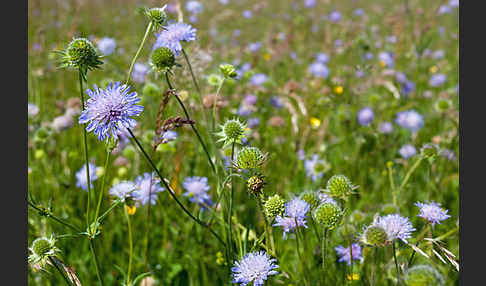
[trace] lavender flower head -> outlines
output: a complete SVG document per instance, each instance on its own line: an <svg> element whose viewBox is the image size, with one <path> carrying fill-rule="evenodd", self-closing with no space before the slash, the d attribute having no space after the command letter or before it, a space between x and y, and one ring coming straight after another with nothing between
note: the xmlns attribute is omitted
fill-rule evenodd
<svg viewBox="0 0 486 286"><path fill-rule="evenodd" d="M137 96L136 92L129 93L130 87L126 85L121 85L120 82L109 83L107 88L103 90L95 85L93 90L87 89L86 92L90 97L87 101L87 105L85 109L81 114L79 118L79 124L88 123L86 130L95 134L99 140L103 140L112 136L116 139L118 138L117 131L121 129L132 128L136 126L136 120L131 118L131 116L138 116L143 110L143 106L135 105L141 100Z"/></svg>
<svg viewBox="0 0 486 286"><path fill-rule="evenodd" d="M278 109L280 109L284 107L284 103L280 96L274 96L270 98L269 101L272 106Z"/></svg>
<svg viewBox="0 0 486 286"><path fill-rule="evenodd" d="M240 261L235 261L234 267L232 267L233 277L233 283L240 283L241 286L247 285L250 283L255 286L259 286L263 285L268 276L277 274L278 273L275 269L280 267L274 263L278 260L269 257L265 251L259 251L246 254Z"/></svg>
<svg viewBox="0 0 486 286"><path fill-rule="evenodd" d="M375 116L373 110L369 107L365 107L358 112L357 117L359 124L363 126L369 125L371 123Z"/></svg>
<svg viewBox="0 0 486 286"><path fill-rule="evenodd" d="M393 131L393 127L391 123L389 122L382 122L379 126L379 132L385 134L391 133Z"/></svg>
<svg viewBox="0 0 486 286"><path fill-rule="evenodd" d="M319 190L318 195L321 204L327 203L331 203L337 205L337 202L328 194L324 192L320 191Z"/></svg>
<svg viewBox="0 0 486 286"><path fill-rule="evenodd" d="M253 14L251 10L245 10L245 12L244 10L242 14L243 16L243 17L248 19L253 17Z"/></svg>
<svg viewBox="0 0 486 286"><path fill-rule="evenodd" d="M78 187L86 191L88 190L86 171L86 167L87 166L83 165L80 170L77 171L75 175L77 180L76 185L76 187ZM96 173L97 167L97 166L91 163L88 164L91 184L90 182L90 187L93 188L93 186L92 182L96 180L98 177Z"/></svg>
<svg viewBox="0 0 486 286"><path fill-rule="evenodd" d="M406 110L408 111L399 112L396 117L395 122L402 127L408 129L414 133L418 131L421 127L422 128L424 123L423 118L419 113L414 110Z"/></svg>
<svg viewBox="0 0 486 286"><path fill-rule="evenodd" d="M329 20L335 23L340 21L342 19L342 15L337 11L336 10L332 11L329 15Z"/></svg>
<svg viewBox="0 0 486 286"><path fill-rule="evenodd" d="M38 106L32 103L28 103L28 116L30 117L34 117L39 113L39 109Z"/></svg>
<svg viewBox="0 0 486 286"><path fill-rule="evenodd" d="M248 49L252 52L256 52L262 47L262 43L260 42L256 42L248 44Z"/></svg>
<svg viewBox="0 0 486 286"><path fill-rule="evenodd" d="M390 52L380 52L378 56L379 60L383 62L384 63L386 67L393 68L394 64L394 54Z"/></svg>
<svg viewBox="0 0 486 286"><path fill-rule="evenodd" d="M136 189L136 185L132 182L128 181L122 181L114 186L109 190L109 194L119 198L121 202L125 202L126 199L132 197L132 191L133 193Z"/></svg>
<svg viewBox="0 0 486 286"><path fill-rule="evenodd" d="M167 130L169 131L164 132L162 136L162 141L160 141L164 144L176 140L178 136L177 132L171 130Z"/></svg>
<svg viewBox="0 0 486 286"><path fill-rule="evenodd" d="M251 84L256 86L260 86L265 83L268 79L268 78L265 74L261 73L256 73L258 74L254 74L250 79L250 82Z"/></svg>
<svg viewBox="0 0 486 286"><path fill-rule="evenodd" d="M441 221L446 219L450 217L451 216L447 214L448 210L441 208L440 203L438 203L431 201L433 202L420 203L422 202L416 202L415 204L420 210L420 214L419 212L418 216L423 218L434 225L436 223L440 224Z"/></svg>
<svg viewBox="0 0 486 286"><path fill-rule="evenodd" d="M188 42L196 40L196 29L190 25L185 23L179 22L171 23L165 26L163 31L157 35L156 43L154 44L153 49L154 50L160 47L166 47L170 49L175 55L179 55L179 53L182 49L181 42Z"/></svg>
<svg viewBox="0 0 486 286"><path fill-rule="evenodd" d="M403 145L399 150L399 154L405 159L407 159L417 154L415 147L414 146L410 144L405 144L407 145Z"/></svg>
<svg viewBox="0 0 486 286"><path fill-rule="evenodd" d="M166 190L160 186L160 180L155 177L155 173L144 173L143 175L139 176L135 179L135 183L136 189L133 194L135 199L143 205L148 204L149 200L152 205L156 205L157 193Z"/></svg>
<svg viewBox="0 0 486 286"><path fill-rule="evenodd" d="M310 8L315 6L316 4L316 0L306 0L304 1L304 5L306 8Z"/></svg>
<svg viewBox="0 0 486 286"><path fill-rule="evenodd" d="M243 102L248 105L255 105L256 101L257 101L258 97L252 94L249 94L244 97Z"/></svg>
<svg viewBox="0 0 486 286"><path fill-rule="evenodd" d="M311 157L313 158L304 161L304 167L306 171L307 175L307 177L311 177L313 182L314 181L315 181L323 176L328 166L327 162L325 160L319 159L318 155L316 154Z"/></svg>
<svg viewBox="0 0 486 286"><path fill-rule="evenodd" d="M335 246L335 250L339 256L340 257L338 261L341 262L347 262L348 267L351 264L350 247L344 247L340 245L336 247ZM363 261L362 252L361 246L360 245L356 243L352 243L352 257L354 260L358 260L361 262Z"/></svg>
<svg viewBox="0 0 486 286"><path fill-rule="evenodd" d="M97 46L102 55L109 55L113 53L116 47L116 43L115 39L107 37L104 37L98 41Z"/></svg>
<svg viewBox="0 0 486 286"><path fill-rule="evenodd" d="M134 82L141 83L145 82L147 73L148 73L149 69L150 68L146 65L139 63L135 63L133 69L131 76Z"/></svg>
<svg viewBox="0 0 486 286"><path fill-rule="evenodd" d="M197 1L188 1L185 6L185 8L189 13L198 14L202 12L203 11L203 7L201 3Z"/></svg>
<svg viewBox="0 0 486 286"><path fill-rule="evenodd" d="M285 204L285 217L280 216L280 215L276 217L274 226L283 226L283 238L286 239L286 233L292 231L298 226L302 226L307 228L306 221L305 219L308 211L310 210L310 204L299 198L295 198Z"/></svg>
<svg viewBox="0 0 486 286"><path fill-rule="evenodd" d="M183 195L188 197L191 202L199 204L203 209L209 206L214 205L207 191L209 191L210 187L207 182L208 182L207 177L201 177L196 176L192 177L186 177L182 185L187 192Z"/></svg>
<svg viewBox="0 0 486 286"><path fill-rule="evenodd" d="M317 62L313 62L309 67L309 72L315 76L316 77L323 78L327 78L329 75L329 71L328 67L324 64L316 61Z"/></svg>
<svg viewBox="0 0 486 286"><path fill-rule="evenodd" d="M443 85L446 81L447 78L445 74L436 74L432 75L428 82L430 86L435 87L437 87Z"/></svg>
<svg viewBox="0 0 486 286"><path fill-rule="evenodd" d="M390 243L398 239L399 239L406 243L407 243L407 239L411 237L411 232L415 231L409 219L405 217L403 217L398 214L392 214L381 217L377 217L373 223L374 226L378 226L384 229L387 235L387 239Z"/></svg>
<svg viewBox="0 0 486 286"><path fill-rule="evenodd" d="M316 61L322 63L322 64L326 64L329 60L330 59L329 55L328 55L325 53L318 53L316 56Z"/></svg>

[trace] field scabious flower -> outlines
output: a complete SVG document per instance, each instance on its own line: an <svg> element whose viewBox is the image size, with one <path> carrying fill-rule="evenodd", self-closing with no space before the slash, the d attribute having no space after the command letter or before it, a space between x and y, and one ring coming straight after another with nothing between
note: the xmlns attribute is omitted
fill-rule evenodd
<svg viewBox="0 0 486 286"><path fill-rule="evenodd" d="M150 200L151 205L155 205L157 197L157 193L161 192L165 190L164 188L160 186L160 179L156 178L154 173L144 173L143 175L139 176L135 179L135 183L136 189L133 194L135 199L143 205L147 204Z"/></svg>
<svg viewBox="0 0 486 286"><path fill-rule="evenodd" d="M121 182L112 187L109 191L110 196L111 195L119 198L121 202L125 202L127 199L132 198L133 194L132 193L136 190L136 186L133 182L129 181L121 181Z"/></svg>
<svg viewBox="0 0 486 286"><path fill-rule="evenodd" d="M440 224L441 221L446 219L450 217L451 216L447 214L448 210L443 210L445 209L441 208L440 203L437 203L432 201L432 202L423 203L419 202L414 203L420 210L420 214L419 212L418 216L423 218L429 222L433 225L436 223Z"/></svg>
<svg viewBox="0 0 486 286"><path fill-rule="evenodd" d="M178 136L177 132L171 130L167 130L169 131L164 132L162 136L160 137L162 138L161 143L164 144L176 140Z"/></svg>
<svg viewBox="0 0 486 286"><path fill-rule="evenodd" d="M30 117L34 117L39 113L39 109L38 106L32 103L28 103L28 116Z"/></svg>
<svg viewBox="0 0 486 286"><path fill-rule="evenodd" d="M333 11L329 14L329 19L330 21L335 23L340 21L342 18L342 17L341 13L335 10Z"/></svg>
<svg viewBox="0 0 486 286"><path fill-rule="evenodd" d="M419 113L412 109L413 110L408 110L401 112L398 113L396 118L395 121L398 125L404 128L408 129L414 133L418 131L421 127L422 128L424 123L423 118Z"/></svg>
<svg viewBox="0 0 486 286"><path fill-rule="evenodd" d="M283 226L283 237L286 238L286 233L291 231L295 229L296 227L301 226L307 228L306 221L305 219L307 215L307 213L310 209L310 204L299 198L295 198L285 204L285 212L284 216L278 215L275 220L275 224L273 226Z"/></svg>
<svg viewBox="0 0 486 286"><path fill-rule="evenodd" d="M373 111L370 107L365 107L358 112L357 117L358 121L360 125L365 126L370 124L374 118L375 115Z"/></svg>
<svg viewBox="0 0 486 286"><path fill-rule="evenodd" d="M443 85L446 81L447 78L445 74L436 74L432 75L428 82L430 86L435 87L437 87Z"/></svg>
<svg viewBox="0 0 486 286"><path fill-rule="evenodd" d="M135 63L133 69L131 76L134 81L138 83L142 83L145 82L147 73L148 73L149 69L149 68L147 65L139 63Z"/></svg>
<svg viewBox="0 0 486 286"><path fill-rule="evenodd" d="M394 54L390 52L382 52L380 53L379 53L378 57L380 61L384 67L393 68L394 64Z"/></svg>
<svg viewBox="0 0 486 286"><path fill-rule="evenodd" d="M313 182L314 181L315 181L323 176L325 171L326 172L329 168L329 167L328 163L324 160L318 158L320 157L316 154L314 154L311 159L305 160L304 163L304 167L306 171L307 177L311 177Z"/></svg>
<svg viewBox="0 0 486 286"><path fill-rule="evenodd" d="M350 247L344 247L340 245L334 248L336 252L339 256L339 262L347 262L348 267L351 263ZM361 263L363 260L362 253L362 249L360 245L356 243L352 243L352 259L355 260L359 260Z"/></svg>
<svg viewBox="0 0 486 286"><path fill-rule="evenodd" d="M111 137L118 139L117 131L121 129L135 127L136 121L130 116L138 116L143 110L143 106L136 105L140 100L137 96L136 92L129 93L130 87L123 85L119 82L115 82L110 84L107 88L103 90L95 85L93 90L88 89L86 92L90 97L87 101L87 107L81 114L79 118L79 123L88 123L86 130L95 134L100 141Z"/></svg>
<svg viewBox="0 0 486 286"><path fill-rule="evenodd" d="M76 185L76 187L79 187L87 192L88 188L87 181L86 166L83 166L75 175L77 180ZM96 180L98 177L96 173L97 167L97 166L91 163L88 164L89 168L90 180L91 181L90 185L91 189L93 187L92 182Z"/></svg>
<svg viewBox="0 0 486 286"><path fill-rule="evenodd" d="M227 120L224 124L220 126L221 131L216 133L216 135L221 138L216 142L224 142L223 147L224 148L228 146L233 143L240 144L242 139L246 136L247 131L247 127L246 123L241 122L237 119L230 119L232 120Z"/></svg>
<svg viewBox="0 0 486 286"><path fill-rule="evenodd" d="M240 283L241 286L247 285L250 283L255 286L259 286L263 285L270 275L274 275L278 273L275 269L280 267L274 263L278 260L269 257L265 251L259 251L246 254L240 261L235 261L234 267L232 267L233 277L233 283Z"/></svg>
<svg viewBox="0 0 486 286"><path fill-rule="evenodd" d="M203 7L201 3L197 1L188 1L187 3L186 1L185 9L189 12L194 14L198 14L202 12L203 11Z"/></svg>
<svg viewBox="0 0 486 286"><path fill-rule="evenodd" d="M208 182L207 178L205 177L193 176L195 177L187 177L183 182L182 187L187 191L184 196L188 197L191 202L199 204L204 210L207 206L213 206L213 202L210 197L210 196L207 192L209 191L210 187L207 182Z"/></svg>
<svg viewBox="0 0 486 286"><path fill-rule="evenodd" d="M98 41L97 46L102 55L109 55L113 53L116 47L116 42L114 38L104 37Z"/></svg>
<svg viewBox="0 0 486 286"><path fill-rule="evenodd" d="M378 226L385 230L387 237L387 242L392 242L398 239L402 240L403 242L407 243L407 239L411 237L411 233L416 229L412 225L410 221L407 217L403 217L398 214L392 214L380 217L377 217L373 223L374 226Z"/></svg>
<svg viewBox="0 0 486 286"><path fill-rule="evenodd" d="M154 50L160 47L166 47L170 49L175 55L179 55L182 48L181 42L188 42L196 40L196 29L190 25L185 23L179 22L174 23L170 23L166 26L165 26L163 31L157 35L156 43L154 44L153 49Z"/></svg>
<svg viewBox="0 0 486 286"><path fill-rule="evenodd" d="M267 82L268 78L265 74L261 73L256 73L258 74L254 74L250 79L250 83L255 86L260 86Z"/></svg>
<svg viewBox="0 0 486 286"><path fill-rule="evenodd" d="M309 66L309 72L315 76L315 77L322 78L326 78L329 76L329 72L330 73L328 68L324 63L316 61Z"/></svg>
<svg viewBox="0 0 486 286"><path fill-rule="evenodd" d="M399 150L399 154L405 159L407 159L417 154L415 147L414 146L410 144L405 144L407 145L403 145Z"/></svg>
<svg viewBox="0 0 486 286"><path fill-rule="evenodd" d="M379 132L385 134L391 133L393 131L393 127L391 123L389 122L382 122L379 126Z"/></svg>

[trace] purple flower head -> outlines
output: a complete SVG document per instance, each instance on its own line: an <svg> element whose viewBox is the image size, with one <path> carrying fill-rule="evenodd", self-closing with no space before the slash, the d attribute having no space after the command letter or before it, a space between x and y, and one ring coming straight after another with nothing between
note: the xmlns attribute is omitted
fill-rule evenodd
<svg viewBox="0 0 486 286"><path fill-rule="evenodd" d="M410 144L405 144L407 145L403 145L399 150L399 154L405 159L407 159L417 154L415 147L414 146Z"/></svg>
<svg viewBox="0 0 486 286"><path fill-rule="evenodd" d="M278 260L269 257L265 251L259 251L246 254L240 261L235 261L234 265L231 269L233 273L233 283L240 283L240 286L244 286L250 283L255 286L259 286L263 285L270 275L274 275L278 273L275 269L280 267L274 263Z"/></svg>
<svg viewBox="0 0 486 286"><path fill-rule="evenodd" d="M415 204L420 210L420 214L419 212L418 216L423 218L434 225L436 223L440 224L441 221L446 219L450 217L451 216L447 214L448 210L441 208L440 204L432 201L433 202L420 203L422 202L416 202Z"/></svg>
<svg viewBox="0 0 486 286"><path fill-rule="evenodd" d="M374 54L370 52L368 52L364 54L363 57L365 60L372 60L374 58Z"/></svg>
<svg viewBox="0 0 486 286"><path fill-rule="evenodd" d="M314 7L316 4L316 0L305 0L304 2L304 6L308 8Z"/></svg>
<svg viewBox="0 0 486 286"><path fill-rule="evenodd" d="M253 118L249 118L247 122L248 127L252 129L259 125L260 123L260 119L255 117Z"/></svg>
<svg viewBox="0 0 486 286"><path fill-rule="evenodd" d="M389 68L393 68L394 64L394 54L390 52L380 52L378 56L379 60L385 63L385 66Z"/></svg>
<svg viewBox="0 0 486 286"><path fill-rule="evenodd" d="M439 153L439 155L445 158L446 158L451 161L456 161L457 158L455 154L452 150L446 149L441 149Z"/></svg>
<svg viewBox="0 0 486 286"><path fill-rule="evenodd" d="M404 128L408 129L414 133L418 131L418 130L422 128L424 123L423 118L419 113L414 110L406 110L408 111L399 112L396 117L395 122L400 126Z"/></svg>
<svg viewBox="0 0 486 286"><path fill-rule="evenodd" d="M246 117L250 115L253 111L252 106L243 103L243 104L240 105L238 110L237 112L238 116L242 117Z"/></svg>
<svg viewBox="0 0 486 286"><path fill-rule="evenodd" d="M253 17L253 14L251 10L245 10L245 12L244 10L242 14L243 16L243 17L248 19Z"/></svg>
<svg viewBox="0 0 486 286"><path fill-rule="evenodd" d="M328 55L325 53L318 53L316 56L316 62L319 62L323 64L326 64L330 59L329 55Z"/></svg>
<svg viewBox="0 0 486 286"><path fill-rule="evenodd" d="M402 83L402 84L408 81L407 76L402 72L396 72L395 74L395 78L397 82Z"/></svg>
<svg viewBox="0 0 486 286"><path fill-rule="evenodd" d="M262 47L262 43L260 42L256 42L248 44L248 49L252 52L256 52Z"/></svg>
<svg viewBox="0 0 486 286"><path fill-rule="evenodd" d="M379 132L384 133L382 134L387 134L392 132L393 128L392 124L389 122L382 122L379 126Z"/></svg>
<svg viewBox="0 0 486 286"><path fill-rule="evenodd" d="M256 86L260 86L265 83L268 79L268 78L265 74L261 73L256 73L258 74L254 74L250 79L250 82L251 84Z"/></svg>
<svg viewBox="0 0 486 286"><path fill-rule="evenodd" d="M187 3L186 1L185 9L190 13L194 14L198 14L202 12L203 11L203 7L201 3L198 1L188 1Z"/></svg>
<svg viewBox="0 0 486 286"><path fill-rule="evenodd" d="M86 166L84 165L76 172L75 176L77 180L76 185L76 187L78 187L85 191L88 191ZM91 163L88 164L88 165L90 177L90 187L93 188L93 186L92 182L96 180L98 177L96 173L97 167L97 166Z"/></svg>
<svg viewBox="0 0 486 286"><path fill-rule="evenodd" d="M97 46L102 55L109 55L113 53L116 47L116 43L115 39L107 37L104 37L98 41Z"/></svg>
<svg viewBox="0 0 486 286"><path fill-rule="evenodd" d="M258 97L252 94L249 94L245 96L243 100L244 104L251 105L255 105L256 101L257 101Z"/></svg>
<svg viewBox="0 0 486 286"><path fill-rule="evenodd" d="M336 205L337 205L337 202L328 194L324 192L320 191L318 192L318 196L319 198L321 203L332 203Z"/></svg>
<svg viewBox="0 0 486 286"><path fill-rule="evenodd" d="M385 216L376 218L372 225L378 226L384 229L387 235L387 240L391 242L397 239L401 239L403 242L407 243L407 239L411 237L411 233L416 229L412 225L410 221L407 217L403 217L398 214L391 214Z"/></svg>
<svg viewBox="0 0 486 286"><path fill-rule="evenodd" d="M279 109L283 108L284 104L283 100L278 96L274 96L270 98L269 101L272 106L278 109Z"/></svg>
<svg viewBox="0 0 486 286"><path fill-rule="evenodd" d="M443 5L441 5L438 10L438 15L446 14L450 14L452 12L452 8L449 5L445 4Z"/></svg>
<svg viewBox="0 0 486 286"><path fill-rule="evenodd" d="M170 49L175 55L179 55L179 53L182 49L181 41L188 42L196 40L196 29L190 25L185 23L179 22L173 22L164 27L162 32L156 35L157 38L152 50L154 50L160 47L166 47Z"/></svg>
<svg viewBox="0 0 486 286"><path fill-rule="evenodd" d="M135 105L141 100L137 96L136 92L129 93L130 87L126 85L121 85L119 81L114 83L110 83L106 89L98 88L95 84L93 90L87 89L86 92L90 97L87 101L85 110L80 114L79 121L80 124L87 123L86 131L95 133L100 141L112 136L117 140L117 130L136 127L136 120L131 116L138 116L143 110L143 106Z"/></svg>
<svg viewBox="0 0 486 286"><path fill-rule="evenodd" d="M326 169L327 164L325 160L323 160L319 159L318 155L314 154L311 159L305 160L304 163L304 167L306 171L307 177L311 177L314 182L316 181L323 176Z"/></svg>
<svg viewBox="0 0 486 286"><path fill-rule="evenodd" d="M113 196L117 197L122 201L120 202L125 202L126 198L132 197L132 193L136 190L136 187L134 183L129 181L122 181L114 186L109 190L109 194Z"/></svg>
<svg viewBox="0 0 486 286"><path fill-rule="evenodd" d="M283 226L283 237L285 240L287 232L293 231L296 227L301 226L307 228L306 221L305 219L308 211L310 210L310 204L299 198L295 198L285 204L285 217L280 216L280 215L276 217L274 226Z"/></svg>
<svg viewBox="0 0 486 286"><path fill-rule="evenodd" d="M329 71L328 67L324 64L320 62L313 62L309 67L309 72L313 74L316 77L323 78L327 78L329 75Z"/></svg>
<svg viewBox="0 0 486 286"><path fill-rule="evenodd" d="M333 11L329 14L329 19L330 21L335 23L340 21L342 18L342 17L341 13L335 10Z"/></svg>
<svg viewBox="0 0 486 286"><path fill-rule="evenodd" d="M171 130L167 130L169 131L164 132L162 136L161 135L162 140L162 144L164 144L176 140L178 136L177 132Z"/></svg>
<svg viewBox="0 0 486 286"><path fill-rule="evenodd" d="M214 204L210 197L211 196L207 193L211 187L207 183L208 181L206 177L201 177L195 176L193 177L186 177L182 184L183 188L187 191L184 196L188 197L191 202L199 204L204 210L207 206L211 206Z"/></svg>
<svg viewBox="0 0 486 286"><path fill-rule="evenodd" d="M134 82L141 83L145 82L147 73L148 73L149 69L149 68L147 65L139 63L135 63L133 69L131 76Z"/></svg>
<svg viewBox="0 0 486 286"><path fill-rule="evenodd" d="M135 183L136 189L133 193L135 200L139 201L143 205L147 204L150 199L150 204L155 205L157 197L157 193L161 192L165 190L164 188L160 186L160 179L156 178L155 173L144 173L143 175L139 176L135 179Z"/></svg>
<svg viewBox="0 0 486 286"><path fill-rule="evenodd" d="M39 108L36 104L30 103L28 103L28 115L29 117L33 117L37 116L37 115L39 112Z"/></svg>
<svg viewBox="0 0 486 286"><path fill-rule="evenodd" d="M446 81L447 78L445 74L436 74L432 75L428 82L430 86L435 87L437 87L443 85Z"/></svg>
<svg viewBox="0 0 486 286"><path fill-rule="evenodd" d="M363 126L366 126L370 124L374 118L375 115L374 114L373 110L369 107L365 107L358 112L357 117L359 124Z"/></svg>
<svg viewBox="0 0 486 286"><path fill-rule="evenodd" d="M335 246L335 250L340 258L339 258L338 262L347 262L348 267L351 264L350 247L344 247L340 245L336 247ZM352 256L353 260L358 260L361 262L363 261L362 252L361 246L360 245L356 243L352 243Z"/></svg>
<svg viewBox="0 0 486 286"><path fill-rule="evenodd" d="M364 10L360 8L356 9L355 9L353 13L355 16L363 16L364 14Z"/></svg>
<svg viewBox="0 0 486 286"><path fill-rule="evenodd" d="M407 81L402 84L401 89L402 94L407 95L414 91L415 89L415 83L411 81Z"/></svg>
<svg viewBox="0 0 486 286"><path fill-rule="evenodd" d="M437 60L438 59L442 59L445 55L445 54L444 50L437 50L432 53L432 58Z"/></svg>

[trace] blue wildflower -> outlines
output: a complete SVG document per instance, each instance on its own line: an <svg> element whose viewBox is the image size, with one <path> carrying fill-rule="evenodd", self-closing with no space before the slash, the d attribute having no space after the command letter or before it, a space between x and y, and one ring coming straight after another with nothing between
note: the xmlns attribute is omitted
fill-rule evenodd
<svg viewBox="0 0 486 286"><path fill-rule="evenodd" d="M416 229L412 225L410 221L407 217L403 217L398 214L392 214L381 217L377 217L374 221L372 225L380 227L384 229L387 235L387 239L390 243L397 239L400 239L406 243L407 243L407 239L411 237L411 233Z"/></svg>
<svg viewBox="0 0 486 286"><path fill-rule="evenodd" d="M127 181L122 181L114 186L109 190L109 194L118 197L123 203L128 198L132 198L132 193L136 190L136 186L133 182Z"/></svg>
<svg viewBox="0 0 486 286"><path fill-rule="evenodd" d="M170 142L176 139L177 139L178 135L177 132L170 130L166 131L165 131L161 137L162 139L161 143L165 144L166 143Z"/></svg>
<svg viewBox="0 0 486 286"><path fill-rule="evenodd" d="M278 96L274 96L270 98L269 101L272 106L278 109L279 109L283 108L284 104L283 100Z"/></svg>
<svg viewBox="0 0 486 286"><path fill-rule="evenodd" d="M405 144L407 145L403 145L399 150L399 154L405 159L407 159L417 154L415 147L414 146L410 144Z"/></svg>
<svg viewBox="0 0 486 286"><path fill-rule="evenodd" d="M211 196L207 193L211 187L207 183L208 181L206 177L201 177L195 176L193 177L187 177L183 182L182 187L187 191L184 196L188 197L191 202L199 204L203 209L214 204L210 197Z"/></svg>
<svg viewBox="0 0 486 286"><path fill-rule="evenodd" d="M304 163L304 167L306 171L307 177L311 177L313 182L314 181L315 181L323 176L328 166L327 162L325 160L321 160L317 154L314 154L311 159L305 160Z"/></svg>
<svg viewBox="0 0 486 286"><path fill-rule="evenodd" d="M243 17L244 17L248 19L253 17L253 14L251 10L246 10L242 12Z"/></svg>
<svg viewBox="0 0 486 286"><path fill-rule="evenodd" d="M115 39L107 37L104 37L98 41L97 46L102 55L109 55L113 53L116 47L116 43Z"/></svg>
<svg viewBox="0 0 486 286"><path fill-rule="evenodd" d="M198 1L190 1L186 2L185 8L189 13L198 14L202 12L203 11L203 7L201 3Z"/></svg>
<svg viewBox="0 0 486 286"><path fill-rule="evenodd" d="M88 190L87 179L86 167L87 166L83 165L80 170L77 171L75 175L77 180L76 185L76 187L78 187L86 191ZM98 177L96 173L97 167L97 166L91 163L88 164L91 184L90 182L90 187L93 188L93 186L92 182L96 180Z"/></svg>
<svg viewBox="0 0 486 286"><path fill-rule="evenodd" d="M196 40L196 29L190 25L185 23L179 22L171 23L165 26L163 31L157 35L156 43L154 44L153 49L154 50L160 47L166 47L170 49L175 55L179 55L179 53L182 49L181 42L188 42Z"/></svg>
<svg viewBox="0 0 486 286"><path fill-rule="evenodd" d="M278 273L275 269L280 267L274 263L278 260L269 257L265 251L259 251L246 254L240 261L235 261L233 268L232 266L233 278L233 283L238 283L242 286L248 285L250 283L255 286L259 286L263 285L270 275L274 275Z"/></svg>
<svg viewBox="0 0 486 286"><path fill-rule="evenodd" d="M415 204L420 210L420 214L419 212L418 216L423 218L434 225L435 223L439 223L439 225L441 221L446 219L450 217L451 216L447 214L448 210L443 210L445 209L441 208L440 204L433 201L425 203L417 202Z"/></svg>
<svg viewBox="0 0 486 286"><path fill-rule="evenodd" d="M415 83L411 81L407 81L402 84L401 89L402 94L407 95L414 91L415 89Z"/></svg>
<svg viewBox="0 0 486 286"><path fill-rule="evenodd" d="M386 67L393 68L394 64L394 54L390 52L380 52L378 56L379 60L383 62L384 63Z"/></svg>
<svg viewBox="0 0 486 286"><path fill-rule="evenodd" d="M446 81L447 78L445 74L436 74L432 75L428 82L430 86L435 87L437 87L443 85Z"/></svg>
<svg viewBox="0 0 486 286"><path fill-rule="evenodd" d="M256 73L258 74L254 74L250 79L250 82L252 85L259 86L265 83L268 79L268 78L265 74L261 73Z"/></svg>
<svg viewBox="0 0 486 286"><path fill-rule="evenodd" d="M315 6L316 4L316 0L305 0L304 3L305 7L310 8Z"/></svg>
<svg viewBox="0 0 486 286"><path fill-rule="evenodd" d="M393 127L391 123L389 122L382 122L379 126L379 132L385 134L391 133L393 129Z"/></svg>
<svg viewBox="0 0 486 286"><path fill-rule="evenodd" d="M324 64L320 62L313 62L309 67L309 72L313 74L316 77L323 78L327 78L329 75L329 71L328 67Z"/></svg>
<svg viewBox="0 0 486 286"><path fill-rule="evenodd" d="M341 13L335 10L333 11L329 14L329 20L336 23L337 22L339 22L342 18L342 17Z"/></svg>
<svg viewBox="0 0 486 286"><path fill-rule="evenodd" d="M137 96L136 92L129 93L130 87L126 85L121 85L120 82L109 83L107 88L103 90L95 85L93 90L87 89L86 92L90 97L87 101L87 107L81 114L79 118L79 124L88 123L86 130L95 134L99 140L103 140L112 136L117 139L117 131L126 128L133 128L136 124L136 120L131 118L131 116L138 116L143 110L143 106L136 105L140 100Z"/></svg>
<svg viewBox="0 0 486 286"><path fill-rule="evenodd" d="M147 73L148 73L149 69L149 68L147 65L139 63L135 63L133 69L131 76L134 82L141 83L145 82Z"/></svg>
<svg viewBox="0 0 486 286"><path fill-rule="evenodd" d="M144 173L143 175L139 176L135 179L135 183L136 189L133 193L134 199L138 200L143 205L147 204L150 200L151 205L156 205L157 193L166 190L160 186L160 179L156 178L154 173Z"/></svg>
<svg viewBox="0 0 486 286"><path fill-rule="evenodd" d="M307 228L306 221L307 212L310 210L310 204L299 198L295 198L285 204L285 216L283 217L279 215L276 217L274 226L283 226L283 238L286 239L286 233L294 230L296 227L301 226Z"/></svg>
<svg viewBox="0 0 486 286"><path fill-rule="evenodd" d="M262 43L260 42L256 42L248 44L248 48L251 52L255 52L259 50L262 47Z"/></svg>
<svg viewBox="0 0 486 286"><path fill-rule="evenodd" d="M369 107L365 107L358 112L357 117L359 124L363 126L369 125L371 123L375 116L373 110Z"/></svg>
<svg viewBox="0 0 486 286"><path fill-rule="evenodd" d="M395 122L402 127L408 129L414 133L418 131L421 127L422 128L424 123L423 118L419 113L414 110L406 110L408 111L399 112L396 117Z"/></svg>
<svg viewBox="0 0 486 286"><path fill-rule="evenodd" d="M330 59L329 55L328 55L325 53L318 53L316 56L316 61L322 63L322 64L326 64Z"/></svg>
<svg viewBox="0 0 486 286"><path fill-rule="evenodd" d="M260 124L260 119L255 117L253 118L249 118L247 122L248 127L252 129Z"/></svg>
<svg viewBox="0 0 486 286"><path fill-rule="evenodd" d="M339 256L339 262L347 262L348 267L351 263L350 247L344 247L340 245L336 247L335 246L335 250ZM352 243L352 256L353 260L358 260L361 262L363 261L362 252L361 246L360 245L356 243Z"/></svg>

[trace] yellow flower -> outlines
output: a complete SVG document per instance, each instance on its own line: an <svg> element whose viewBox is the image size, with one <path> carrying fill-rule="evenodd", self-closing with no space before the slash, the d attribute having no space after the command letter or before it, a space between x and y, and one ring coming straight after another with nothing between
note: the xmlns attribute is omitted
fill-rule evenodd
<svg viewBox="0 0 486 286"><path fill-rule="evenodd" d="M136 207L135 205L131 206L125 205L127 213L130 215L134 215L136 211Z"/></svg>
<svg viewBox="0 0 486 286"><path fill-rule="evenodd" d="M320 126L321 122L322 121L317 118L313 117L311 117L309 121L310 121L311 126L314 128L318 128Z"/></svg>
<svg viewBox="0 0 486 286"><path fill-rule="evenodd" d="M270 61L271 57L272 56L268 53L265 53L264 56L265 61Z"/></svg>
<svg viewBox="0 0 486 286"><path fill-rule="evenodd" d="M384 68L385 66L386 68L386 63L382 60L380 61L379 62L380 66Z"/></svg>
<svg viewBox="0 0 486 286"><path fill-rule="evenodd" d="M342 94L343 92L343 87L341 86L338 86L334 87L334 92L337 94Z"/></svg>
<svg viewBox="0 0 486 286"><path fill-rule="evenodd" d="M347 279L350 280L359 280L359 275L355 273L354 272L351 278L351 275L347 274Z"/></svg>
<svg viewBox="0 0 486 286"><path fill-rule="evenodd" d="M437 72L438 70L437 66L433 65L435 66L431 66L429 69L429 72L433 74Z"/></svg>

